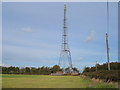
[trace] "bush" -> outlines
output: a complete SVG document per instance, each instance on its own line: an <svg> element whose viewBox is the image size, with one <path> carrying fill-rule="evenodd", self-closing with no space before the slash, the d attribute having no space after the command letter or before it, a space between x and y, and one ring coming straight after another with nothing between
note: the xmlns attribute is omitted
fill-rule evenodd
<svg viewBox="0 0 120 90"><path fill-rule="evenodd" d="M120 73L120 71L118 70L110 70L112 71L105 70L101 70L103 71L91 72L85 72L82 74L91 78L102 79L103 79L107 82L108 81L120 81L120 76L119 78L118 73Z"/></svg>
<svg viewBox="0 0 120 90"><path fill-rule="evenodd" d="M95 70L96 68L96 66L89 68L91 67L86 67L82 74L86 76L89 76L90 78L94 78L98 79L96 78L100 79L104 79L106 81L120 81L120 78L118 77L118 73L120 73L120 63L118 62L112 62L110 63L111 69L109 72L107 68L107 63L106 63L102 65L97 64L97 71Z"/></svg>

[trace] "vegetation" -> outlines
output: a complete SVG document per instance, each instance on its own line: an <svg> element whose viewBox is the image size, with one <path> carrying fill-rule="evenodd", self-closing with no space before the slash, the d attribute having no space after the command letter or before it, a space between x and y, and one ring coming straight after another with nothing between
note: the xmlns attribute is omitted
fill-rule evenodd
<svg viewBox="0 0 120 90"><path fill-rule="evenodd" d="M85 78L84 78L80 76L50 76L49 74L58 72L63 70L57 65L52 66L54 67L37 67L39 68L31 67L26 67L22 68L10 66L11 67L1 67L2 69L2 82L3 88L117 88L117 85L112 83L106 83L102 81L97 82L92 80L93 79ZM87 76L91 78L105 79L103 80L108 81L119 81L120 79L118 76L119 67L120 63L115 62L110 64L111 65L111 69L109 72L107 69L107 64L105 64L101 65L97 64L97 69L94 65L94 67L86 67L82 74L84 75L82 76ZM78 69L74 67L73 70L78 72ZM68 68L65 69L68 70Z"/></svg>
<svg viewBox="0 0 120 90"><path fill-rule="evenodd" d="M119 78L118 73L120 73L120 63L116 62L112 62L111 64L110 62L111 69L109 72L107 68L107 63L102 65L97 64L97 66L91 67L86 67L84 71L83 70L83 75L88 76L91 78L95 78L102 79L107 82L112 81L120 81L120 76Z"/></svg>
<svg viewBox="0 0 120 90"><path fill-rule="evenodd" d="M34 67L26 67L22 68L10 66L11 67L2 67L2 74L30 74L34 75L32 74L39 75L48 75L52 73L56 73L58 71L62 71L62 69L57 65L52 66L54 67L43 67L45 66L36 68ZM74 66L73 70L79 72L77 68L75 67ZM67 67L66 69L68 69Z"/></svg>
<svg viewBox="0 0 120 90"><path fill-rule="evenodd" d="M95 82L90 79L85 79L79 76L59 76L43 75L26 75L10 74L3 74L2 77L2 87L5 88L114 88L118 87L114 84L109 84L101 82Z"/></svg>

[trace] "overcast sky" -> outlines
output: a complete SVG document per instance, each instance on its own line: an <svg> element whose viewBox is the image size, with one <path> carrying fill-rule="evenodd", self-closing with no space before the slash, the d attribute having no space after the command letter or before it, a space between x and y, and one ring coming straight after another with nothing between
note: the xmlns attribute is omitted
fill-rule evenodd
<svg viewBox="0 0 120 90"><path fill-rule="evenodd" d="M4 2L2 8L3 20L2 18L3 38L3 55L2 59L3 65L8 65L24 67L25 66L33 66L37 67L42 66L52 66L58 63L61 49L63 25L63 15L64 3L56 2L45 2L47 3L41 2L32 3L28 2L20 2L16 3L10 2ZM107 11L106 4L104 1L103 3L97 2L85 2L87 3L82 2L76 3L67 3L67 17L68 37L70 50L71 50L73 66L80 68L78 69L82 69L86 66L94 66L97 60L99 64L106 63L107 60L106 55L105 35L107 30ZM110 60L111 62L116 61L118 61L118 27L118 10L117 3L109 3L110 19L110 25L109 36L110 56Z"/></svg>

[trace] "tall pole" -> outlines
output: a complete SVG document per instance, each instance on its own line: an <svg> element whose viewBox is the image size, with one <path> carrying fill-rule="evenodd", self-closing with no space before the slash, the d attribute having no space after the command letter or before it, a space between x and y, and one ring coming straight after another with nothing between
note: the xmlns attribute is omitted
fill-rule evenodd
<svg viewBox="0 0 120 90"><path fill-rule="evenodd" d="M108 33L106 33L106 44L107 50L107 54L108 66L108 70L110 70L110 59L109 54L109 50L108 37Z"/></svg>
<svg viewBox="0 0 120 90"><path fill-rule="evenodd" d="M110 63L109 50L110 50L109 45L108 39L109 27L109 5L108 0L107 1L107 29L106 38L106 42L107 54L107 58L108 64L107 62L108 66L108 70L110 70Z"/></svg>
<svg viewBox="0 0 120 90"><path fill-rule="evenodd" d="M97 60L96 62L96 73L97 71Z"/></svg>

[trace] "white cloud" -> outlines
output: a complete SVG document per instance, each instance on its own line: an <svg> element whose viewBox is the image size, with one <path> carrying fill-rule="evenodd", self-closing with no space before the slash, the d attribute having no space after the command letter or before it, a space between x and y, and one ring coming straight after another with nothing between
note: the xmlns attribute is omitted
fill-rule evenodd
<svg viewBox="0 0 120 90"><path fill-rule="evenodd" d="M6 67L10 67L11 65L6 64L2 63L1 65L0 63L0 66Z"/></svg>
<svg viewBox="0 0 120 90"><path fill-rule="evenodd" d="M91 31L89 35L86 39L85 41L88 42L93 41L95 38L95 31Z"/></svg>
<svg viewBox="0 0 120 90"><path fill-rule="evenodd" d="M32 32L34 31L30 28L28 27L26 28L22 28L22 31L25 32Z"/></svg>

